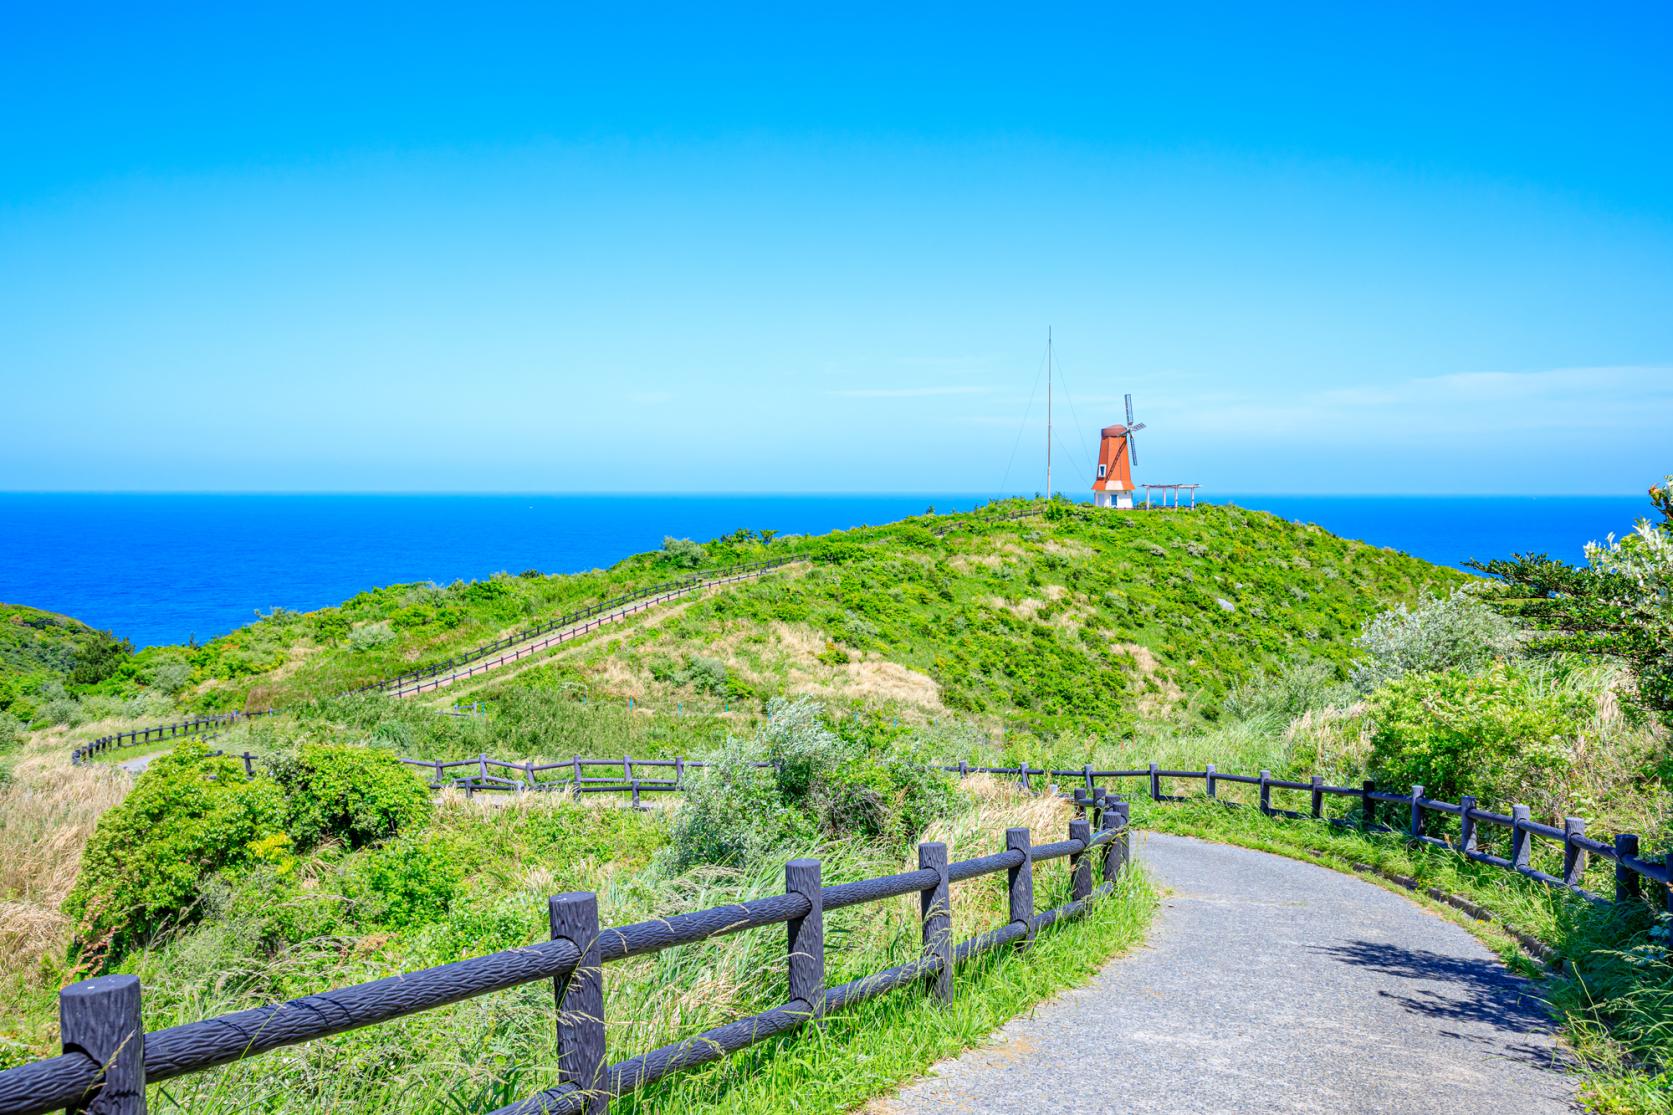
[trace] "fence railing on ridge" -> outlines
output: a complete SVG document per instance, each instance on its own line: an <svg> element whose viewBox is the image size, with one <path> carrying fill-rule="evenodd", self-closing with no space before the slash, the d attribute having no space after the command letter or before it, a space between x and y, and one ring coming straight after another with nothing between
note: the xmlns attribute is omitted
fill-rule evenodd
<svg viewBox="0 0 1673 1115"><path fill-rule="evenodd" d="M568 632L567 637L579 637L618 617L615 612L640 602L660 602L706 588L754 577L778 568L804 560L794 555L779 559L735 565L652 586L524 630L448 660L454 666L480 661L495 650L520 645L549 632ZM71 753L72 764L78 764L107 751L211 733L245 720L274 715L283 709L270 709L251 712L238 711L194 717L173 723L114 733L75 747ZM474 669L429 683L422 680L407 688L405 682L435 678L446 671L437 665L344 691L343 696L379 692L401 697L434 688L480 671ZM544 647L514 657L524 657Z"/></svg>

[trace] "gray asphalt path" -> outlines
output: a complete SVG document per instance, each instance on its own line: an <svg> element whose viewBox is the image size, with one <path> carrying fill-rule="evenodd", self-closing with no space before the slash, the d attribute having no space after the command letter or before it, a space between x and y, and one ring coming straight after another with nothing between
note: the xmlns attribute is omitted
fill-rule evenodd
<svg viewBox="0 0 1673 1115"><path fill-rule="evenodd" d="M1088 986L1067 993L1004 1027L992 1043L935 1067L931 1075L869 1109L890 1115L926 1113L1253 1112L1412 1113L1459 1111L1539 1115L1576 1110L1560 1044L1531 984L1511 973L1468 932L1393 893L1348 875L1273 855L1183 838L1141 833L1135 855L1167 893L1145 948L1109 964Z"/></svg>

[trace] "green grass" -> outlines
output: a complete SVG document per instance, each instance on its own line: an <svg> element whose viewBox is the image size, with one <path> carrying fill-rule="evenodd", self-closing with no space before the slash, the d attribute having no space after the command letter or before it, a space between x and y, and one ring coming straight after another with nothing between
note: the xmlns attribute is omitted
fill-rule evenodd
<svg viewBox="0 0 1673 1115"><path fill-rule="evenodd" d="M1045 515L1000 523L959 515L964 528L939 537L930 530L955 518L946 516L765 543L739 534L703 545L700 563L709 566L773 557L806 557L814 569L779 573L659 610L633 621L625 642L590 637L591 652L558 654L557 679L604 696L624 696L622 676L601 670L604 656L633 673L629 691L662 699L755 708L793 685L806 662L774 646L773 624L788 625L823 648L818 666L884 659L932 679L947 713L973 715L1038 732L1124 731L1156 716L1214 718L1227 689L1297 658L1319 656L1341 666L1361 622L1382 608L1460 582L1462 574L1263 513L1205 505L1188 514L1115 514L1055 503ZM275 612L202 645L150 648L122 659L110 676L73 694L106 701L86 715L55 711L58 722L77 723L121 713L111 700L167 696L175 713L299 706L463 651L531 623L693 570L676 555L660 551L627 558L610 569L558 576L501 574L484 581L386 586L312 613ZM438 694L439 702L503 692L493 679ZM516 685L549 685L523 669ZM677 612L665 625L650 615Z"/></svg>
<svg viewBox="0 0 1673 1115"><path fill-rule="evenodd" d="M1544 993L1581 1063L1583 1098L1595 1112L1660 1115L1673 1111L1673 965L1650 904L1620 908L1593 904L1493 866L1470 861L1446 849L1410 843L1399 834L1368 834L1315 821L1266 818L1253 808L1232 808L1203 801L1155 804L1134 792L1133 818L1137 827L1209 839L1289 856L1351 873L1359 864L1375 869L1365 877L1432 907L1482 937L1514 968L1544 981ZM1552 949L1562 968L1550 972L1529 958L1507 928L1536 939ZM1467 899L1491 913L1495 923L1483 923L1424 895L1429 888ZM1605 862L1590 869L1586 881L1591 888L1612 895L1612 868ZM1389 873L1417 881L1416 892L1381 878ZM1661 915L1662 934L1671 922Z"/></svg>

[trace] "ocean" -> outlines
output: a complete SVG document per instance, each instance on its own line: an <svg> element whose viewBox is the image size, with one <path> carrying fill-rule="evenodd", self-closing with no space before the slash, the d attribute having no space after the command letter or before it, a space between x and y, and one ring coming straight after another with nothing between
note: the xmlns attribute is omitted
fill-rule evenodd
<svg viewBox="0 0 1673 1115"><path fill-rule="evenodd" d="M207 639L242 625L274 606L305 611L336 603L365 589L393 582L482 578L497 571L571 572L607 565L629 554L659 547L665 535L704 540L742 527L802 534L886 522L927 510L967 510L990 497L970 494L736 495L394 495L38 494L0 493L0 600L67 614L144 646ZM1304 496L1218 493L1204 498L1261 509L1443 564L1535 551L1578 562L1586 542L1627 531L1650 507L1643 496L1550 497Z"/></svg>

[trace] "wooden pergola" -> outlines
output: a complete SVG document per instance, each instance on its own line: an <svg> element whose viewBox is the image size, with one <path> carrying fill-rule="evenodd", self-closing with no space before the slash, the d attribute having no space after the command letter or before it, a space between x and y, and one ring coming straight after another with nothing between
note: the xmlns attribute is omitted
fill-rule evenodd
<svg viewBox="0 0 1673 1115"><path fill-rule="evenodd" d="M1184 491L1189 492L1189 501L1188 508L1194 508L1196 491L1201 485L1193 483L1156 484L1147 483L1142 485L1145 490L1145 509L1152 509L1152 492L1161 492L1157 505L1164 509L1169 507L1168 498L1172 495L1172 507L1178 510L1180 493Z"/></svg>

